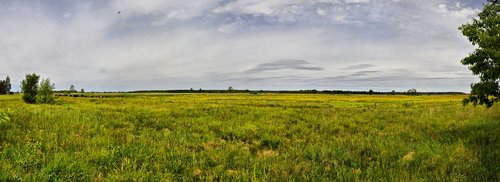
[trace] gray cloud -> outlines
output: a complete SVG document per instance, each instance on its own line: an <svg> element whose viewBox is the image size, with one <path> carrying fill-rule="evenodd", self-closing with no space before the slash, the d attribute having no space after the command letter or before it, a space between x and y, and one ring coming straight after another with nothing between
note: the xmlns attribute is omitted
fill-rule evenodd
<svg viewBox="0 0 500 182"><path fill-rule="evenodd" d="M475 48L456 30L458 26L468 21L481 7L482 1L458 0L397 1L393 0L277 1L245 0L185 0L181 1L91 0L60 1L42 0L34 2L28 0L0 1L0 25L0 72L9 74L13 80L21 80L25 73L35 72L54 81L58 89L65 89L72 85L90 90L164 89L197 87L208 88L225 88L229 85L241 88L270 89L361 89L375 86L391 88L398 84L408 86L414 83L430 89L467 91L474 78L460 60ZM261 64L253 60L278 60ZM227 73L227 70L244 70L240 72ZM293 60L279 60L283 58L302 58ZM13 87L20 88L17 81ZM440 78L450 78L447 82ZM314 64L305 60L314 60Z"/></svg>
<svg viewBox="0 0 500 182"><path fill-rule="evenodd" d="M246 70L245 73L257 73L265 71L271 71L288 69L297 70L319 71L324 70L324 68L315 66L310 66L310 64L312 64L305 60L297 59L285 59L281 60L278 60L266 63L263 63L258 65L253 68Z"/></svg>
<svg viewBox="0 0 500 182"><path fill-rule="evenodd" d="M355 64L357 65L352 65L342 68L345 70L355 70L369 68L375 67L375 65L371 64Z"/></svg>
<svg viewBox="0 0 500 182"><path fill-rule="evenodd" d="M353 76L351 77L358 76L367 76L374 73L380 73L380 71L359 71L352 73L347 76Z"/></svg>

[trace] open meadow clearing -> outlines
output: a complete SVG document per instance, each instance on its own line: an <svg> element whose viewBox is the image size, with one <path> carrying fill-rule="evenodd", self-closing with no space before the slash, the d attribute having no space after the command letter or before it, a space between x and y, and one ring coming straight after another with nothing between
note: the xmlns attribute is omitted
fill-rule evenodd
<svg viewBox="0 0 500 182"><path fill-rule="evenodd" d="M309 180L318 181L371 181L375 180L390 181L495 181L500 179L500 109L498 105L488 109L484 107L462 106L461 101L466 95L450 96L350 95L299 94L116 94L106 98L59 97L58 105L30 105L23 102L20 95L0 96L0 109L4 114L0 114L0 180L47 181L57 180L68 181L105 181L109 180L152 181L192 181L197 179L205 181L220 180L265 181Z"/></svg>

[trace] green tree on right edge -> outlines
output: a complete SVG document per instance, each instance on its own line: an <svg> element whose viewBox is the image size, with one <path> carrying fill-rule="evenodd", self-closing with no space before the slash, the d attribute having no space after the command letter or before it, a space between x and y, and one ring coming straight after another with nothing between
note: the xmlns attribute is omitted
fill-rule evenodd
<svg viewBox="0 0 500 182"><path fill-rule="evenodd" d="M466 36L471 43L476 46L476 50L468 55L466 58L462 59L461 63L467 66L471 70L473 74L479 76L480 82L471 84L471 92L469 97L463 100L464 105L471 103L475 106L478 105L486 105L488 108L500 100L500 90L499 86L500 74L500 4L491 3L485 5L483 11L479 13L479 19L475 19L470 23L462 25L459 29L465 37Z"/></svg>

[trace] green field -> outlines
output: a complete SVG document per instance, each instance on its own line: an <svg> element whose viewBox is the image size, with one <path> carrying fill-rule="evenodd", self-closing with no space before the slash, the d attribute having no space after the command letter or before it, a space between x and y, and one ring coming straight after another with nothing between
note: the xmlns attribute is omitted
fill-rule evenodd
<svg viewBox="0 0 500 182"><path fill-rule="evenodd" d="M125 95L115 94L105 98L86 98L60 97L57 105L29 105L22 102L20 95L0 96L0 110L8 115L0 114L0 180L45 181L59 180L64 181L195 181L231 180L246 181L375 181L500 181L500 106L495 106L489 110L484 107L462 106L460 101L466 96L402 96L271 94L252 95L248 94L135 94Z"/></svg>

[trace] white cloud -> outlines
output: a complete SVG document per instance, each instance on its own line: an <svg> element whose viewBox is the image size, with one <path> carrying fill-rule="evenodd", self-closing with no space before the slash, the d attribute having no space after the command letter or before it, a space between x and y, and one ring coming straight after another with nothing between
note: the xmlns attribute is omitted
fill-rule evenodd
<svg viewBox="0 0 500 182"><path fill-rule="evenodd" d="M204 15L203 13L209 9L217 5L219 1L215 0L205 0L201 1L197 0L182 0L184 1L170 0L161 1L155 0L143 0L139 1L135 0L115 0L111 3L111 7L116 11L120 11L122 15L129 16L137 16L152 15L156 16L156 20L150 23L154 26L159 26L166 25L169 21L178 19L179 20L184 20Z"/></svg>
<svg viewBox="0 0 500 182"><path fill-rule="evenodd" d="M163 1L147 0L143 1L117 0L106 3L98 1L80 1L57 10L45 3L16 2L5 4L0 3L6 10L0 12L0 66L16 80L20 80L25 73L36 72L50 78L62 89L71 84L83 86L88 90L157 89L201 87L225 88L229 85L259 89L309 89L364 89L368 86L384 85L387 89L410 86L412 81L423 89L467 91L472 77L462 78L470 72L458 62L472 48L456 29L480 10L456 2L441 0L432 1L360 0L271 0L221 1L211 0ZM277 60L304 60L320 70L299 69L291 71L286 69L249 73L244 71ZM356 64L367 64L376 65L357 73L342 69ZM450 83L422 79L433 77L450 78ZM442 71L435 67L451 67L457 69ZM404 77L401 70L411 70L410 76ZM349 79L357 81L348 81L345 75L351 75ZM401 77L409 79L401 81Z"/></svg>
<svg viewBox="0 0 500 182"><path fill-rule="evenodd" d="M326 11L320 8L317 8L316 11L317 14L321 16L322 16L326 15Z"/></svg>
<svg viewBox="0 0 500 182"><path fill-rule="evenodd" d="M371 1L369 0L345 0L346 3L368 3Z"/></svg>
<svg viewBox="0 0 500 182"><path fill-rule="evenodd" d="M480 11L479 9L475 8L465 7L467 8L461 8L459 4L455 5L457 6L453 8L455 9L451 9L445 4L439 4L438 7L438 12L448 16L453 16L461 20L466 20L472 17L477 15Z"/></svg>

